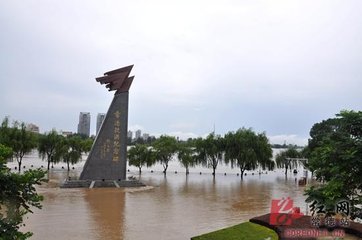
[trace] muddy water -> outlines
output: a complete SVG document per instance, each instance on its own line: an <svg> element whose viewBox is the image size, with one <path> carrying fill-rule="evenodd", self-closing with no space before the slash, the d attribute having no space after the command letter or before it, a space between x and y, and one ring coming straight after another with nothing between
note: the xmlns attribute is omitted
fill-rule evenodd
<svg viewBox="0 0 362 240"><path fill-rule="evenodd" d="M38 188L39 192L44 196L43 209L35 210L33 214L28 215L25 229L34 232L32 239L111 239L190 239L190 237L240 223L258 215L270 212L270 203L273 198L290 197L294 200L294 205L301 207L302 212L306 211L303 193L304 188L298 186L295 182L294 176L286 179L282 171L251 175L250 171L242 182L236 174L229 170L226 176L222 173L218 174L214 179L204 168L201 176L199 173L200 169L186 177L182 169L174 166L165 178L161 172L156 171L152 173L146 169L139 178L150 187L138 189L62 189L58 187L59 183L67 177L67 173L58 165L49 172L49 183ZM77 177L82 167L80 163L70 173L70 177ZM28 159L27 168L32 164L45 164L37 159ZM138 177L136 170L131 168L128 174ZM9 167L15 167L14 163L10 163ZM176 169L178 173L174 173Z"/></svg>
<svg viewBox="0 0 362 240"><path fill-rule="evenodd" d="M182 174L169 174L166 178L160 173L144 173L141 178L143 182L152 187L137 189L57 189L54 179L46 186L39 187L39 192L44 195L43 209L35 211L27 220L26 228L35 233L33 239L188 239L192 236L229 226L245 221L256 215L264 214L269 211L271 199L289 196L297 202L295 204L305 209L303 190L295 184L293 179L285 181L284 177L276 173L258 176L248 176L242 181L235 175L219 175L214 179L210 174L191 174L187 177Z"/></svg>

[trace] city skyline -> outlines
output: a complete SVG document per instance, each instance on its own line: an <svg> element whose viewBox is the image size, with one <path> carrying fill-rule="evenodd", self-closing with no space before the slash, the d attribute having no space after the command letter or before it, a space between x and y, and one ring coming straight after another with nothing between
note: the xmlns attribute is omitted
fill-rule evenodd
<svg viewBox="0 0 362 240"><path fill-rule="evenodd" d="M12 119L37 124L42 131L49 131L53 128L76 131L77 113L83 111L95 113L106 112L113 95L98 86L95 78L107 70L134 64L133 72L137 79L130 90L129 125L130 130L145 129L153 135L167 134L184 138L203 136L215 130L219 135L243 127L252 128L257 132L265 131L272 143L292 143L306 145L313 124L332 117L343 109L362 110L361 54L362 18L359 10L362 6L362 1L265 1L197 1L172 2L157 0L151 3L146 1L128 2L111 1L107 4L95 1L86 2L39 2L32 0L26 2L2 1L0 5L1 20L0 25L3 36L0 40L1 56L0 98L1 102L0 118L10 115ZM90 133L96 133L96 126L92 123ZM127 9L120 14L118 9Z"/></svg>
<svg viewBox="0 0 362 240"><path fill-rule="evenodd" d="M58 129L54 126L51 130L56 130L59 134L66 133L66 135L70 135L72 133L79 133L79 127L81 121L82 123L83 115L87 115L88 118L89 116L89 121L85 124L88 125L89 123L89 129L91 129L92 124L92 114L89 112L80 112L78 121L77 126L77 131L70 131L66 129ZM127 136L132 139L154 137L148 133L142 133L142 130L138 129L134 130L128 130L128 132ZM96 132L89 132L89 136L96 136L106 115L105 113L97 113L96 120ZM23 122L27 125L27 130L35 133L39 133L43 134L49 132L51 131L40 131L40 127L37 125L33 123L29 123ZM17 121L22 122L24 121L13 119L11 119L10 116L6 116L8 117L10 121ZM133 137L133 131L134 133L139 132L139 135Z"/></svg>

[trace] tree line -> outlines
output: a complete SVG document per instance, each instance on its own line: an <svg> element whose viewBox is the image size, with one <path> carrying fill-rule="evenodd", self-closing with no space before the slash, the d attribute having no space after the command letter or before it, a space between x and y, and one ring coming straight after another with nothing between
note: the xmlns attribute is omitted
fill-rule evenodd
<svg viewBox="0 0 362 240"><path fill-rule="evenodd" d="M191 138L186 141L178 141L173 137L164 135L151 141L137 142L133 144L128 152L128 158L129 164L138 167L141 173L142 166L150 167L156 163L161 163L164 169L163 172L167 172L169 162L176 155L188 175L190 167L200 165L213 169L212 175L215 175L217 167L220 163L230 164L232 168L236 167L240 169L241 178L246 170L254 170L260 167L263 169L273 170L275 167L280 168L285 168L285 175L287 175L287 171L302 165L307 166L304 161L294 160L296 158L301 158L305 157L307 148L301 150L296 146L289 146L287 150L282 151L278 153L274 162L271 158L273 145L269 144L268 140L264 133L258 135L250 129L243 128L233 132L229 132L223 137L211 133L204 139L200 138L194 139ZM47 170L55 164L62 162L67 164L67 170L70 171L70 164L74 165L80 161L82 157L82 153L88 153L91 149L94 139L75 134L66 137L59 134L54 130L44 134L36 134L26 131L24 123L14 122L13 127L9 128L7 118L3 123L0 132L0 136L7 136L8 142L0 140L3 143L13 149L13 157L18 163L18 168L20 173L23 157L34 149L37 149L40 158L47 161ZM3 134L5 131L9 135Z"/></svg>
<svg viewBox="0 0 362 240"><path fill-rule="evenodd" d="M0 239L26 239L33 235L31 232L24 232L20 231L20 226L24 225L22 220L27 213L32 213L31 207L40 208L43 197L36 192L35 185L39 185L45 181L45 176L46 172L40 169L30 169L20 174L23 157L34 149L37 148L40 157L48 162L48 171L51 165L61 161L67 163L69 172L69 164L74 164L81 160L81 154L90 151L94 139L87 138L77 135L66 137L60 135L54 130L48 133L42 134L38 134L27 131L25 123L16 121L9 125L9 118L5 118L2 122L0 128ZM17 159L19 173L13 173L6 165L8 158Z"/></svg>
<svg viewBox="0 0 362 240"><path fill-rule="evenodd" d="M154 141L152 144L136 144L128 150L128 155L129 165L136 166L141 173L143 165L149 167L156 163L160 163L163 167L163 173L166 174L170 162L174 156L177 156L182 166L184 166L187 175L191 166L200 165L207 167L212 168L212 173L215 177L217 166L222 162L230 164L232 168L236 167L240 169L240 174L242 179L246 170L254 170L260 167L264 170L273 170L275 167L275 163L272 158L272 149L268 139L264 133L256 133L251 129L241 128L236 131L232 131L222 136L211 133L205 138L188 139L187 141L177 141L174 137L168 136L162 136Z"/></svg>
<svg viewBox="0 0 362 240"><path fill-rule="evenodd" d="M39 185L44 181L45 171L37 169L35 170L31 169L20 174L11 172L6 165L7 159L14 157L18 161L20 170L21 163L23 156L33 149L35 145L35 136L25 130L25 124L16 122L14 123L12 128L8 127L8 119L6 118L3 122L0 129L0 239L24 239L28 238L33 234L30 232L23 232L19 230L21 225L23 225L23 218L27 213L32 212L31 207L41 208L40 202L44 198L36 193L35 185Z"/></svg>
<svg viewBox="0 0 362 240"><path fill-rule="evenodd" d="M236 131L232 131L222 136L211 133L205 138L188 139L187 141L179 141L173 137L164 135L151 141L141 142L136 142L128 151L128 158L129 164L138 167L141 173L143 166L150 167L156 163L160 163L163 167L163 173L167 173L168 166L173 157L177 156L181 164L186 170L186 174L189 174L189 169L197 165L212 168L214 176L218 165L222 162L231 165L232 168L236 167L240 169L241 179L246 170L254 170L260 167L264 170L266 169L271 170L275 167L294 167L295 162L288 162L285 158L299 156L299 152L295 148L291 148L277 156L276 166L272 158L272 146L264 133L255 133L252 129L242 128ZM81 160L82 154L89 152L92 146L94 139L75 134L67 137L58 134L55 130L42 134L38 134L27 131L25 123L21 123L16 121L10 125L8 117L3 119L0 129L0 143L12 149L12 158L16 160L18 164L18 171L21 171L23 157L34 149L38 150L39 157L47 162L47 167L48 171L55 164L62 162L66 163L68 171L70 170L70 164L76 164Z"/></svg>
<svg viewBox="0 0 362 240"><path fill-rule="evenodd" d="M14 121L11 126L9 122L9 118L6 117L2 122L0 129L0 144L12 148L12 154L10 157L16 160L18 164L18 171L21 172L22 160L25 155L30 153L34 149L38 149L39 157L47 161L47 169L49 170L51 165L61 162L67 163L68 172L70 169L70 164L74 164L80 161L83 153L89 152L93 143L93 139L89 138L85 138L76 134L66 137L60 135L54 130L44 134L37 134L26 130L26 125L22 122Z"/></svg>

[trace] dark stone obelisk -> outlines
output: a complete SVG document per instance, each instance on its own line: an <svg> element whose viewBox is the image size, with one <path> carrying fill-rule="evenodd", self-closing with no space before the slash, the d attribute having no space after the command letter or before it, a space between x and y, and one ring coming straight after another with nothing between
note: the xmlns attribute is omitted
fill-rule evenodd
<svg viewBox="0 0 362 240"><path fill-rule="evenodd" d="M109 180L121 181L126 179L127 147L128 117L128 111L129 89L132 83L134 77L129 77L133 65L122 68L105 73L103 77L96 78L96 80L102 84L105 84L109 91L116 90L114 97L98 133L82 172L80 176L80 180L102 181Z"/></svg>

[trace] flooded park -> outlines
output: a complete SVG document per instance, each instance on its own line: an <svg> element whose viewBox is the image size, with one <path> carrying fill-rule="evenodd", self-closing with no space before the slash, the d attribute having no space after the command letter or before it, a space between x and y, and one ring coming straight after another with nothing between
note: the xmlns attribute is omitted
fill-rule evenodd
<svg viewBox="0 0 362 240"><path fill-rule="evenodd" d="M304 186L298 186L295 179L303 176L303 168L298 169L298 174L289 173L286 179L283 168L268 172L260 171L248 172L242 181L237 174L239 169L231 169L230 166L219 165L215 179L211 173L211 169L197 167L190 169L190 173L187 177L184 170L175 158L171 163L166 177L162 172L162 166L155 165L151 168L144 168L141 176L135 167L130 167L127 176L136 178L145 183L148 187L134 188L122 188L66 189L59 188L60 183L69 177L74 178L78 177L82 169L86 157L69 172L60 164L51 169L48 174L49 181L38 188L38 192L44 196L43 209L34 209L34 214L28 214L23 229L34 232L32 239L160 239L187 239L191 237L237 224L256 216L270 212L271 200L289 196L304 214L307 210L304 194ZM36 152L24 159L25 168L46 166L46 162L40 160ZM17 162L12 162L7 165L14 169ZM274 150L274 154L280 150Z"/></svg>

